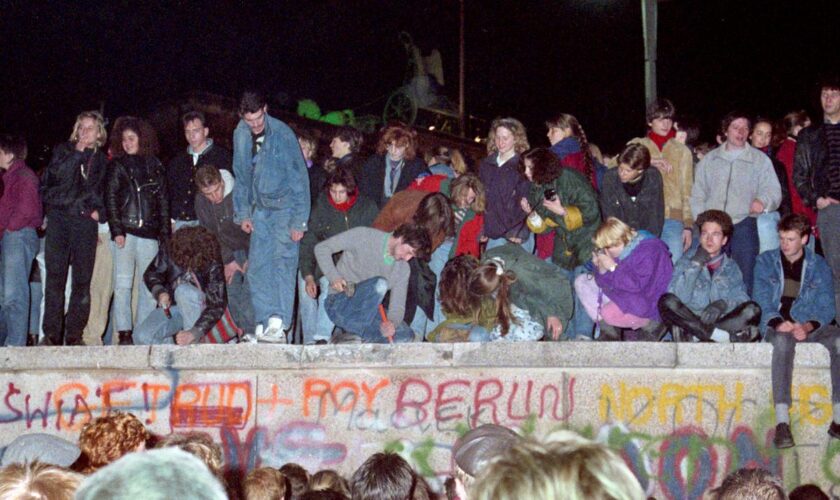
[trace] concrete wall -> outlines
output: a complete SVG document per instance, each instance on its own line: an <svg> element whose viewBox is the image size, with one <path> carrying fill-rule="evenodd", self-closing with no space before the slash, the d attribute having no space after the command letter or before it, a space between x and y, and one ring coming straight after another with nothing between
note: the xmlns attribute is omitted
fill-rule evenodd
<svg viewBox="0 0 840 500"><path fill-rule="evenodd" d="M390 346L356 345L304 347L259 345L175 347L25 348L0 349L0 447L24 432L51 432L75 441L81 426L91 418L115 409L134 412L157 434L197 429L210 432L222 443L228 463L246 470L258 463L277 466L293 460L310 469L335 468L349 475L371 452L397 450L433 482L450 469L450 446L467 428L491 421L539 435L556 428L571 428L605 442L621 452L648 491L660 498L698 498L706 488L718 485L727 472L746 465L765 466L783 477L789 489L802 482L816 482L827 489L840 482L840 441L829 439L826 432L832 414L827 352L820 346L800 345L794 382L793 429L798 447L779 453L771 446L774 417L771 400L770 345L657 344L643 343L543 343L535 344L421 344Z"/></svg>

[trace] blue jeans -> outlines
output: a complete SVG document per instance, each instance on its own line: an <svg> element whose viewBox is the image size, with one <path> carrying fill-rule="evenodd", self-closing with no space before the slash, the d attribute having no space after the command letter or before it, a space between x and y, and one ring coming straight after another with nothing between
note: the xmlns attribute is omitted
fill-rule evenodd
<svg viewBox="0 0 840 500"><path fill-rule="evenodd" d="M245 274L236 271L231 282L226 285L228 298L228 308L234 323L246 333L254 333L255 325L253 307L250 292L248 280ZM234 251L234 257L237 263L241 266L247 262L248 258L247 253L243 250Z"/></svg>
<svg viewBox="0 0 840 500"><path fill-rule="evenodd" d="M158 308L151 311L136 328L133 334L133 341L135 345L174 344L174 336L178 331L191 329L204 310L204 293L194 286L187 283L180 283L174 291L176 305L170 308L171 319L166 317L164 309Z"/></svg>
<svg viewBox="0 0 840 500"><path fill-rule="evenodd" d="M319 340L329 341L335 326L329 318L325 309L325 304L329 289L329 283L326 277L322 276L318 281L319 289L319 294L317 298L312 298L305 292L305 280L299 272L298 279L299 315L302 324L303 340L303 344L311 344Z"/></svg>
<svg viewBox="0 0 840 500"><path fill-rule="evenodd" d="M559 339L562 340L573 340L581 338L589 339L593 338L594 321L589 316L583 306L573 286L571 288L574 301L574 307L572 316L569 321L568 325L564 325L563 331ZM572 270L566 270L570 283L574 283L576 278L581 275L590 272L583 266L578 266ZM549 334L546 339L551 339Z"/></svg>
<svg viewBox="0 0 840 500"><path fill-rule="evenodd" d="M280 317L286 327L291 326L299 252L299 244L291 240L288 225L288 217L277 211L258 209L252 215L253 230L250 237L249 264L247 273L254 313L255 323L266 325L269 317Z"/></svg>
<svg viewBox="0 0 840 500"><path fill-rule="evenodd" d="M742 273L747 290L748 295L752 296L753 274L755 263L759 248L759 243L756 218L752 217L747 217L735 225L732 237L725 248L727 252L738 265Z"/></svg>
<svg viewBox="0 0 840 500"><path fill-rule="evenodd" d="M780 213L777 211L760 214L757 220L757 229L759 241L759 254L769 250L778 249L780 245L777 226L780 219Z"/></svg>
<svg viewBox="0 0 840 500"><path fill-rule="evenodd" d="M682 236L684 228L682 221L671 219L665 219L660 239L667 245L671 254L672 262L675 264L683 254L683 238Z"/></svg>
<svg viewBox="0 0 840 500"><path fill-rule="evenodd" d="M155 301L149 290L143 282L142 278L148 266L156 256L158 249L158 243L157 239L142 238L129 234L125 238L125 244L123 248L115 247L114 260L114 295L113 299L114 327L116 331L131 331L133 326L131 305L132 293L135 277L139 280L137 288L138 293L136 317L140 322L147 317L155 307Z"/></svg>
<svg viewBox="0 0 840 500"><path fill-rule="evenodd" d="M17 231L5 231L0 246L2 250L2 273L3 285L2 306L0 313L6 336L4 346L25 346L29 326L30 300L29 276L33 261L39 249L39 241L35 228L24 228Z"/></svg>
<svg viewBox="0 0 840 500"><path fill-rule="evenodd" d="M371 278L356 285L354 296L349 298L343 293L333 293L328 296L325 303L325 308L329 317L337 326L350 333L360 336L363 342L372 343L388 343L387 338L382 335L380 331L381 320L378 308L388 289L387 281L382 278ZM412 342L414 338L414 333L405 323L401 323L395 330L394 342Z"/></svg>
<svg viewBox="0 0 840 500"><path fill-rule="evenodd" d="M418 307L411 325L412 330L421 334L425 339L425 334L432 331L445 319L441 307L439 298L440 284L440 277L443 269L449 258L449 254L455 241L451 239L447 239L432 253L429 264L429 267L437 278L435 292L433 318L428 318L421 308Z"/></svg>

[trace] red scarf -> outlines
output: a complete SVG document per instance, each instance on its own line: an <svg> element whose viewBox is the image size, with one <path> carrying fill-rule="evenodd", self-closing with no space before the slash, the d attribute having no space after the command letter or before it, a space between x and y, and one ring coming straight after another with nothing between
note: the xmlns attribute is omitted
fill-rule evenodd
<svg viewBox="0 0 840 500"><path fill-rule="evenodd" d="M664 136L659 135L653 132L652 130L648 132L648 136L656 145L661 152L665 144L670 139L675 137L676 133L675 129L672 127L668 134Z"/></svg>
<svg viewBox="0 0 840 500"><path fill-rule="evenodd" d="M331 205L337 210L344 213L349 211L353 207L357 200L358 196L358 191L348 197L347 201L339 204L335 202L330 194L328 192L328 199Z"/></svg>

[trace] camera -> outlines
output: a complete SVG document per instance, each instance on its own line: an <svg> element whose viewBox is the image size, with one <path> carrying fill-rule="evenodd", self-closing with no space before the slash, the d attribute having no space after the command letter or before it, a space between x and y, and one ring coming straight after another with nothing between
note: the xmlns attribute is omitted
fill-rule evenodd
<svg viewBox="0 0 840 500"><path fill-rule="evenodd" d="M551 188L544 190L544 196L545 200L552 201L556 199L557 199L557 193L555 189Z"/></svg>

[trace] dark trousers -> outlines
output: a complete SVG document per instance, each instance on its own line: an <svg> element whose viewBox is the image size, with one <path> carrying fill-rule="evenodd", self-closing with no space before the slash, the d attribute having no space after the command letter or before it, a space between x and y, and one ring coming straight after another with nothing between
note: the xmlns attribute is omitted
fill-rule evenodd
<svg viewBox="0 0 840 500"><path fill-rule="evenodd" d="M89 217L57 210L49 212L45 240L45 260L47 271L43 325L44 335L57 345L62 345L63 334L66 330L68 338L81 338L83 330L87 323L90 310L90 283L94 264L97 241L97 223ZM69 305L65 318L64 309L64 293L68 272L68 266L72 266L72 287Z"/></svg>
<svg viewBox="0 0 840 500"><path fill-rule="evenodd" d="M756 303L751 301L742 303L720 318L713 324L706 324L674 294L666 293L659 300L658 307L662 320L669 326L675 326L703 341L708 341L712 331L716 328L732 333L740 331L749 326L758 325L761 313L761 309Z"/></svg>
<svg viewBox="0 0 840 500"><path fill-rule="evenodd" d="M747 217L733 226L733 234L725 248L726 253L729 254L739 267L741 271L748 295L752 296L753 279L753 275L756 258L759 252L760 246L757 225L757 219L754 217Z"/></svg>
<svg viewBox="0 0 840 500"><path fill-rule="evenodd" d="M832 383L832 404L840 403L840 348L838 344L840 340L840 329L834 326L826 325L811 333L802 341L797 341L791 333L781 333L769 327L765 333L765 341L773 344L771 371L773 398L774 404L783 404L792 405L791 388L794 365L795 348L797 344L806 342L822 344L829 351L830 365L830 376Z"/></svg>

